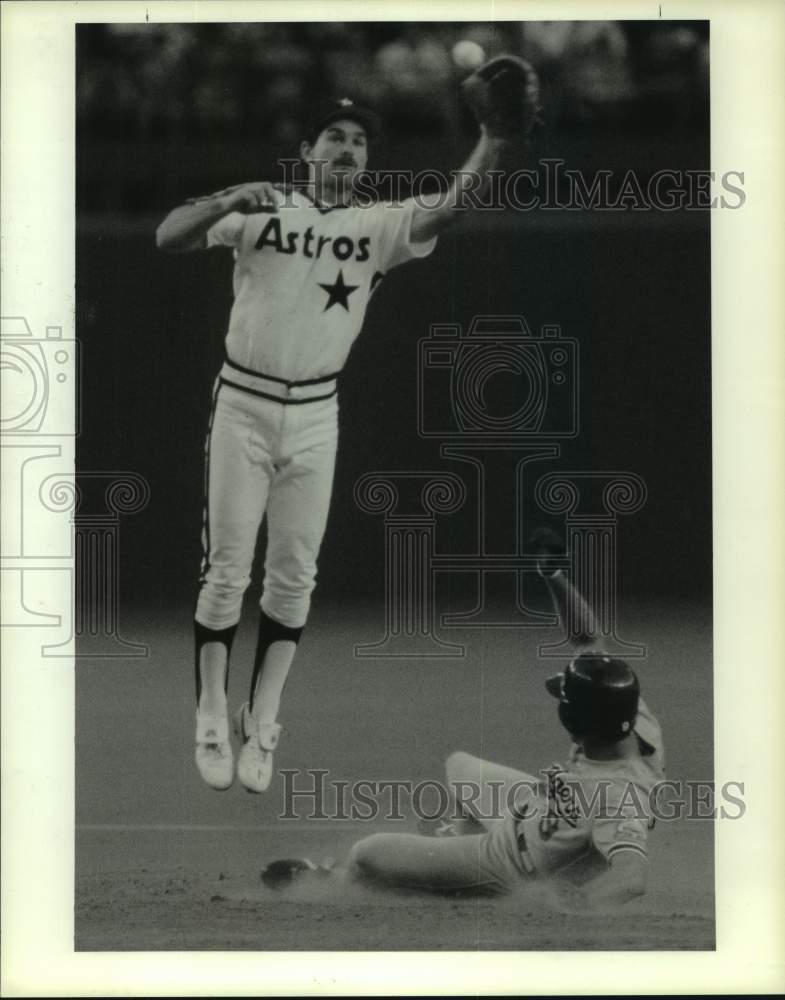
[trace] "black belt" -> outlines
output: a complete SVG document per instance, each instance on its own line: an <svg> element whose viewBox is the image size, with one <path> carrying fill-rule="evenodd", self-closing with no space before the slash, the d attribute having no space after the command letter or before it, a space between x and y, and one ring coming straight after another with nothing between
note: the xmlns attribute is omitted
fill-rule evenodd
<svg viewBox="0 0 785 1000"><path fill-rule="evenodd" d="M225 357L225 363L237 371L290 387L300 387L325 383L337 379L341 372L337 372L315 378L303 380L286 380L244 367L232 361L229 357Z"/></svg>
<svg viewBox="0 0 785 1000"><path fill-rule="evenodd" d="M326 400L336 395L338 390L337 379L340 372L303 380L287 380L250 369L239 365L227 357L224 363L224 370L219 376L219 384L262 398L288 405L298 405ZM331 383L330 391L311 395L301 395L299 390L321 385L326 386ZM250 385L227 377L226 368L233 370L250 379Z"/></svg>

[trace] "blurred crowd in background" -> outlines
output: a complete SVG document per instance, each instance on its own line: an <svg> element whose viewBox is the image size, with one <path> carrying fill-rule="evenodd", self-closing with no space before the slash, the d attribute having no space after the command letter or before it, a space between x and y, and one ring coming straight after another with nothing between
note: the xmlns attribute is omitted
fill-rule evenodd
<svg viewBox="0 0 785 1000"><path fill-rule="evenodd" d="M477 41L489 58L507 51L528 58L540 73L546 129L566 135L603 131L613 144L625 135L687 133L707 128L709 93L708 21L546 21L477 23L377 22L167 24L84 24L77 31L77 137L82 147L78 185L83 208L134 207L180 194L175 189L158 194L141 183L142 176L175 169L171 150L181 150L182 185L221 185L226 162L248 169L261 150L296 153L312 101L323 96L349 97L371 106L382 115L386 136L395 138L394 151L405 154L407 165L427 151L437 169L440 152L449 161L476 125L468 116L457 85L470 71L457 68L450 54L457 40ZM236 174L227 169L225 183L236 182Z"/></svg>
<svg viewBox="0 0 785 1000"><path fill-rule="evenodd" d="M555 126L598 122L635 124L637 116L684 123L700 114L708 99L708 22L554 21L548 22L444 23L385 23L233 24L93 25L80 29L81 59L78 66L77 97L81 123L98 133L147 135L168 132L234 132L248 128L283 144L298 141L310 102L326 94L349 96L375 106L392 129L417 133L461 127L454 83L467 73L456 68L449 52L460 38L478 42L489 57L507 51L527 57L540 72L549 123Z"/></svg>

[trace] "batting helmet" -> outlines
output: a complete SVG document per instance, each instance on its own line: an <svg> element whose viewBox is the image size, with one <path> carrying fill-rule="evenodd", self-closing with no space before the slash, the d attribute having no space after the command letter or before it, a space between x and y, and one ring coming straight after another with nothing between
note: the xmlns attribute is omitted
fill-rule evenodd
<svg viewBox="0 0 785 1000"><path fill-rule="evenodd" d="M637 677L632 669L625 661L602 654L584 653L574 658L565 671L546 680L547 691L559 699L559 719L573 737L603 742L614 742L625 738L632 731L637 714L640 688Z"/></svg>

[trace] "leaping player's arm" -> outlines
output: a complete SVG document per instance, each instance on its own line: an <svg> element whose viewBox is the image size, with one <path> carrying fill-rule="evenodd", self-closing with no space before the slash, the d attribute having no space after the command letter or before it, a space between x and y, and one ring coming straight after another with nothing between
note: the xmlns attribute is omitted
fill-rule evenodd
<svg viewBox="0 0 785 1000"><path fill-rule="evenodd" d="M170 212L157 229L156 240L159 250L176 253L206 248L206 234L213 225L232 212L250 214L261 211L277 212L274 186L268 182L253 182L235 186L205 197L192 200Z"/></svg>
<svg viewBox="0 0 785 1000"><path fill-rule="evenodd" d="M507 140L489 136L485 126L481 126L481 137L469 158L460 170L456 172L446 195L441 193L418 198L413 211L410 234L412 242L418 243L427 241L438 235L457 220L475 198L481 198L491 181L491 172L496 169L505 150L509 144ZM468 198L469 191L472 197Z"/></svg>
<svg viewBox="0 0 785 1000"><path fill-rule="evenodd" d="M564 571L554 561L554 556L564 555L564 546L562 540L556 533L546 528L540 528L533 534L532 540L537 556L537 566L540 576L545 580L554 608L558 614L561 625L568 639L578 648L588 648L596 642L596 622L593 612L582 595L572 583Z"/></svg>

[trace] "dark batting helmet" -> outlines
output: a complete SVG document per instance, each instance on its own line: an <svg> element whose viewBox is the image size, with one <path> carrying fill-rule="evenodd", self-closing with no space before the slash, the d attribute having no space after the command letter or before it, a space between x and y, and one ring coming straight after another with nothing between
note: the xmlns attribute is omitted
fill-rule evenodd
<svg viewBox="0 0 785 1000"><path fill-rule="evenodd" d="M559 699L558 711L560 720L569 733L577 739L610 742L621 740L632 732L637 714L640 688L637 677L632 669L625 661L597 653L584 653L574 658L565 671L546 680L547 691Z"/></svg>

